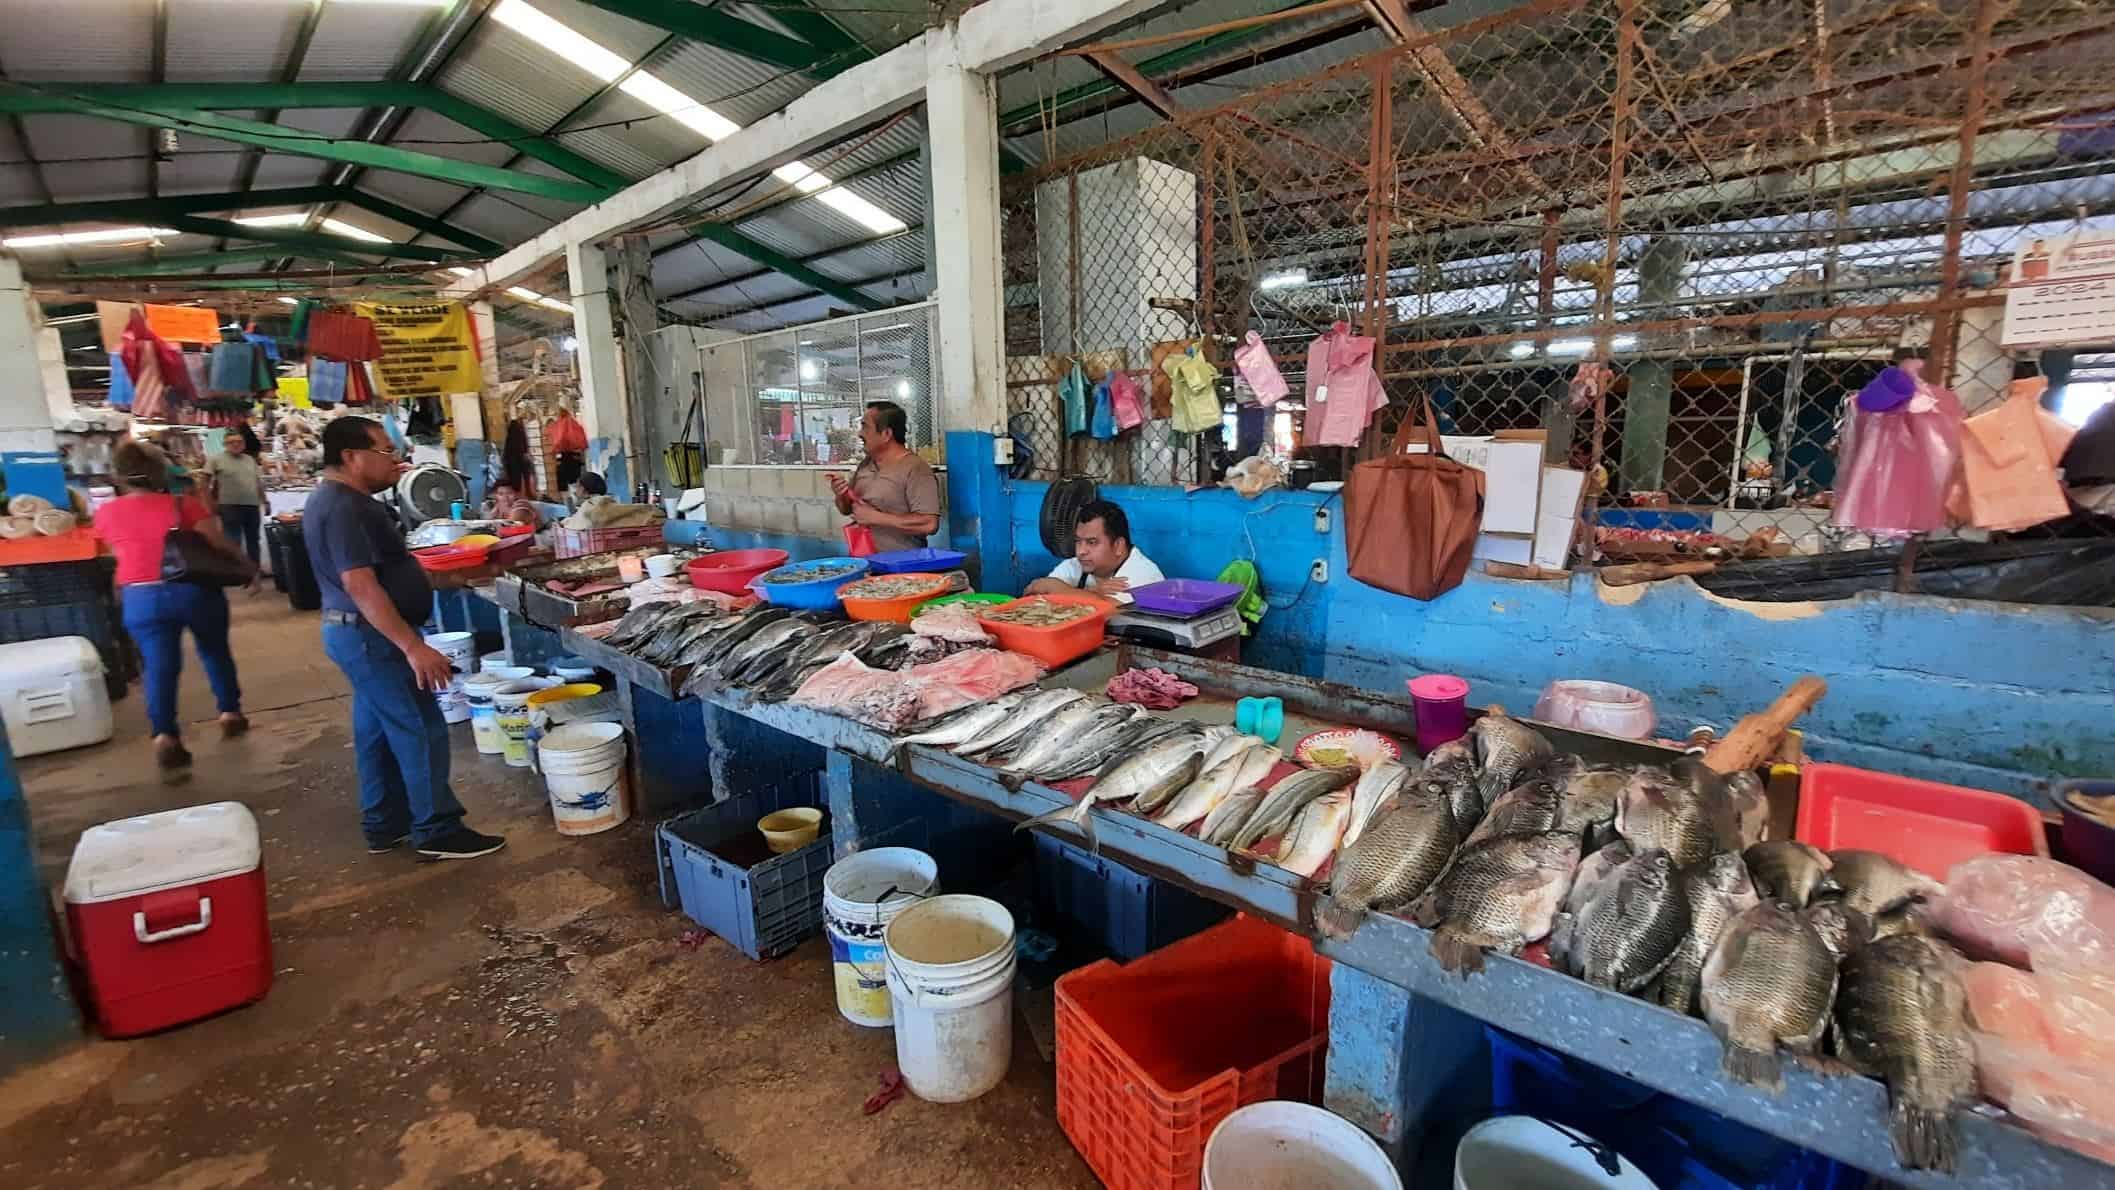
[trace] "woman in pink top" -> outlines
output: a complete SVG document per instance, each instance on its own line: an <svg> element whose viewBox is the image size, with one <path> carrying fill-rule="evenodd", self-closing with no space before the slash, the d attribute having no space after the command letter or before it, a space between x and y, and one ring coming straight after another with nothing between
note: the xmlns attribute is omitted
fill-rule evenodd
<svg viewBox="0 0 2115 1190"><path fill-rule="evenodd" d="M114 555L123 622L141 652L144 669L144 694L159 766L171 770L190 764L191 757L181 742L176 706L183 630L189 628L218 705L222 732L232 736L247 729L234 660L229 646L229 605L222 589L186 582L162 582L160 576L165 539L171 528L194 528L214 546L246 562L200 499L169 494L167 458L153 445L128 440L114 451L114 466L124 493L96 510L95 527Z"/></svg>

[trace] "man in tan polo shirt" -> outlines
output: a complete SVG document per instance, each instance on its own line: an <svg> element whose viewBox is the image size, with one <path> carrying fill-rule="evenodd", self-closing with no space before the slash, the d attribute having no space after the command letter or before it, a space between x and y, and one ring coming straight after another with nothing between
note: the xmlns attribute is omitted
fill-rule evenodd
<svg viewBox="0 0 2115 1190"><path fill-rule="evenodd" d="M849 480L832 472L829 477L839 511L871 529L877 552L923 548L940 526L940 489L931 465L905 446L908 422L905 411L893 402L880 401L866 405L860 432L866 457L854 468Z"/></svg>

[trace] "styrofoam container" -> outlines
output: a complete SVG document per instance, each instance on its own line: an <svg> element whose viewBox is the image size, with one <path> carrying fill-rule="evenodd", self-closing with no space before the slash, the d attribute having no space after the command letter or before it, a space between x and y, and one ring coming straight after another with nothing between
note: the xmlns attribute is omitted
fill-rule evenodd
<svg viewBox="0 0 2115 1190"><path fill-rule="evenodd" d="M260 999L269 989L273 973L259 832L253 814L239 802L221 802L118 820L90 828L78 839L64 882L70 950L80 965L89 1002L106 1036L132 1036L174 1026Z"/></svg>
<svg viewBox="0 0 2115 1190"><path fill-rule="evenodd" d="M0 645L0 714L13 755L21 758L110 740L114 727L102 660L93 643L83 636L69 636Z"/></svg>

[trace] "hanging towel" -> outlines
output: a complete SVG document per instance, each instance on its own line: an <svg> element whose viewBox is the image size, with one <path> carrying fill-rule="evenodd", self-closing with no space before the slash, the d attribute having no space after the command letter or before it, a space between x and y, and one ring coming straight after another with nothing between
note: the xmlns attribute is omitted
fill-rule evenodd
<svg viewBox="0 0 2115 1190"><path fill-rule="evenodd" d="M296 301L290 321L289 341L296 345L306 345L308 340L309 321L321 305L313 298L303 298Z"/></svg>
<svg viewBox="0 0 2115 1190"><path fill-rule="evenodd" d="M1110 379L1106 377L1094 387L1090 431L1092 437L1099 440L1113 440L1117 435L1118 429L1113 409ZM1121 375L1120 371L1112 369L1112 375Z"/></svg>
<svg viewBox="0 0 2115 1190"><path fill-rule="evenodd" d="M1386 405L1385 393L1373 366L1376 341L1371 337L1351 334L1348 324L1340 321L1310 344L1305 382L1307 409L1305 427L1310 445L1356 446L1372 415Z"/></svg>
<svg viewBox="0 0 2115 1190"><path fill-rule="evenodd" d="M112 409L129 410L132 406L135 391L120 350L109 353L110 369L111 373L107 403Z"/></svg>
<svg viewBox="0 0 2115 1190"><path fill-rule="evenodd" d="M344 402L347 383L347 363L318 358L310 362L308 396L311 403L319 405L336 405Z"/></svg>
<svg viewBox="0 0 2115 1190"><path fill-rule="evenodd" d="M135 310L124 333L120 360L131 378L133 414L141 418L158 418L167 412L168 404L165 396L166 384L162 377L163 352L168 348L151 331L143 312Z"/></svg>
<svg viewBox="0 0 2115 1190"><path fill-rule="evenodd" d="M1258 402L1266 406L1273 405L1288 394L1289 388L1258 332L1251 330L1246 335L1244 343L1235 350L1235 360L1239 373L1254 393Z"/></svg>
<svg viewBox="0 0 2115 1190"><path fill-rule="evenodd" d="M1177 432L1192 434L1203 432L1219 425L1221 419L1216 387L1219 372L1200 352L1197 344L1193 343L1183 352L1168 356L1162 365L1172 383L1172 425Z"/></svg>
<svg viewBox="0 0 2115 1190"><path fill-rule="evenodd" d="M1088 429L1088 410L1087 406L1088 382L1085 369L1075 360L1059 384L1059 395L1063 409L1064 432L1067 436L1085 433Z"/></svg>

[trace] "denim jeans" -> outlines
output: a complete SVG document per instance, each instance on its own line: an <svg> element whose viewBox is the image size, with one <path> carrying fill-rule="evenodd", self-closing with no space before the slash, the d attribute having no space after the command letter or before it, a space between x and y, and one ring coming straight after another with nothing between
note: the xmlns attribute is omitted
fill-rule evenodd
<svg viewBox="0 0 2115 1190"><path fill-rule="evenodd" d="M141 653L144 669L144 693L151 730L157 735L179 735L177 711L178 685L182 667L182 634L188 627L221 713L241 711L241 693L229 642L229 607L224 591L181 581L129 584L122 589L122 621Z"/></svg>
<svg viewBox="0 0 2115 1190"><path fill-rule="evenodd" d="M228 538L246 553L253 565L260 563L260 544L262 509L257 505L221 504L218 509L220 521Z"/></svg>
<svg viewBox="0 0 2115 1190"><path fill-rule="evenodd" d="M325 652L344 673L353 690L353 737L359 783L363 833L370 842L387 843L409 833L417 845L455 831L465 811L449 788L450 746L448 726L431 692L421 690L409 663L390 641L369 625L326 622L322 628Z"/></svg>

